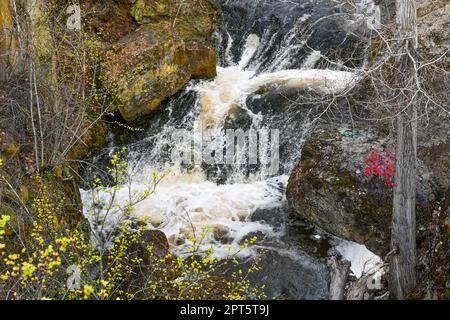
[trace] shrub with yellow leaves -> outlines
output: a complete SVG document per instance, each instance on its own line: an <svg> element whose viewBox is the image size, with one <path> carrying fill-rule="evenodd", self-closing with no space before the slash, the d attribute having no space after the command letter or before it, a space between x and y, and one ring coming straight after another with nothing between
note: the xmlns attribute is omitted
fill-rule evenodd
<svg viewBox="0 0 450 320"><path fill-rule="evenodd" d="M250 274L259 270L257 261L245 268L241 267L237 255L254 243L256 238L246 239L237 252L232 253L230 246L229 255L224 259L215 258L213 246L207 251L201 250L207 238L208 229L197 232L198 237L190 239L192 245L183 256L155 250L158 242L145 242L141 236L143 232L152 231L133 227L129 219L121 221L120 232L116 237L101 240L96 232L104 217L94 212L98 219L91 221L90 228L84 228L87 224L71 229L61 227L59 220L63 207L60 202L55 203L49 196L44 185L42 191L33 199L30 208L33 220L30 226L28 241L20 237L20 231L15 230L11 233L14 241L8 241L6 233L12 218L8 215L0 215L0 299L7 299L196 299L233 299L264 298L263 287L253 286L247 278ZM127 165L122 159L124 149L112 156L111 167L108 172L113 178L115 187L107 189L98 178L94 180L94 187L98 190L109 190L113 193L125 182ZM108 204L107 207L127 213L130 206L151 196L155 191L155 186L161 178L154 174L149 190L130 196L132 203L125 204L120 208ZM75 285L68 285L70 275L77 277ZM69 270L79 270L79 274L68 274ZM136 247L146 249L137 252ZM38 175L37 181L44 184ZM105 242L111 242L110 246L105 246ZM93 203L92 208L100 207Z"/></svg>

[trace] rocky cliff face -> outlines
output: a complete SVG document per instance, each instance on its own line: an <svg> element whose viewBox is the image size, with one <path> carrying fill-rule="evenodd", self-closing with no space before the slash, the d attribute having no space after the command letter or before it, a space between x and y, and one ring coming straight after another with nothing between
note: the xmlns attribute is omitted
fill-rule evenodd
<svg viewBox="0 0 450 320"><path fill-rule="evenodd" d="M189 81L193 78L213 78L216 73L216 55L214 47L207 41L214 31L220 8L213 1L207 0L170 1L138 0L131 8L130 13L140 26L111 45L104 60L103 69L103 81L113 94L122 115L126 120L134 120L140 116L147 115L159 107L162 101L176 93Z"/></svg>

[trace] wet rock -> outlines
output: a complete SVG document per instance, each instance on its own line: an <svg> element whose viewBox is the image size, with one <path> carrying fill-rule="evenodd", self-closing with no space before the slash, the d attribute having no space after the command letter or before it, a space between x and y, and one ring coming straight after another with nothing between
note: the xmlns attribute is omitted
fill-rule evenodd
<svg viewBox="0 0 450 320"><path fill-rule="evenodd" d="M321 258L325 258L328 256L331 246L328 235L319 235L315 227L307 225L303 222L299 221L289 221L286 227L286 233L282 239L286 242L295 244L299 248L304 252L312 256Z"/></svg>
<svg viewBox="0 0 450 320"><path fill-rule="evenodd" d="M260 244L264 245L267 243L263 242L269 238L265 233L260 231L255 231L257 232L251 232L243 237L239 242L240 245L244 245L245 243L249 243Z"/></svg>
<svg viewBox="0 0 450 320"><path fill-rule="evenodd" d="M260 256L261 260L259 264L261 271L250 275L251 281L267 284L265 291L269 299L275 298L300 300L301 299L328 299L328 295L329 271L324 262L299 252L291 252L281 249L275 251L271 249L262 252Z"/></svg>
<svg viewBox="0 0 450 320"><path fill-rule="evenodd" d="M232 242L234 240L233 239L230 235L230 231L228 227L221 225L216 225L214 226L213 227L213 235L215 240L218 241L219 241L224 244L228 244Z"/></svg>
<svg viewBox="0 0 450 320"><path fill-rule="evenodd" d="M291 174L287 190L287 198L296 215L313 223L328 232L340 237L366 245L370 250L380 255L387 253L389 246L390 232L389 228L392 208L392 189L378 176L365 174L364 170L367 166L364 160L368 158L371 151L375 149L380 150L392 149L393 143L389 138L374 130L366 128L350 129L344 127L338 130L317 133L305 144L300 162ZM425 219L430 207L434 204L436 197L433 191L430 179L430 171L424 164L420 162L417 193L418 224Z"/></svg>
<svg viewBox="0 0 450 320"><path fill-rule="evenodd" d="M323 258L327 257L331 246L328 235L314 226L306 222L291 216L291 211L287 205L274 209L267 210L261 209L252 214L251 219L253 221L262 221L272 226L277 230L282 230L283 234L279 239L275 240L269 235L265 234L262 232L251 233L242 240L249 239L255 236L257 237L257 243L262 243L263 246L272 245L277 245L276 243L280 241L294 247L311 256L317 258Z"/></svg>
<svg viewBox="0 0 450 320"><path fill-rule="evenodd" d="M151 261L151 254L155 255L159 257L165 257L169 252L169 244L166 235L162 231L158 230L140 230L140 235L135 243L131 244L129 249L129 253L132 258L139 258L143 259L143 264L149 264Z"/></svg>
<svg viewBox="0 0 450 320"><path fill-rule="evenodd" d="M141 116L150 114L156 110L165 99L175 94L188 82L194 78L213 78L216 74L216 55L214 47L207 41L214 29L218 14L218 8L206 0L191 0L180 3L174 0L173 4L149 0L136 1L131 12L141 27L125 36L110 47L103 65L103 81L110 90L117 102L123 118L127 120L133 120Z"/></svg>

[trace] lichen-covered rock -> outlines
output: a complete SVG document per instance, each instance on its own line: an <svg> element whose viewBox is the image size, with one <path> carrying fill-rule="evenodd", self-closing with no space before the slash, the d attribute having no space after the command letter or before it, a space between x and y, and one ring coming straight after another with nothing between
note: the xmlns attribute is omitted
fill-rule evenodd
<svg viewBox="0 0 450 320"><path fill-rule="evenodd" d="M104 73L102 79L115 98L122 116L127 120L133 120L141 116L149 114L159 107L162 101L178 92L185 84L193 78L210 78L216 75L216 53L214 47L206 40L211 36L218 17L218 8L207 0L169 1L142 1L136 2L131 11L133 15L142 26L113 44L107 54L103 66Z"/></svg>
<svg viewBox="0 0 450 320"><path fill-rule="evenodd" d="M180 34L182 38L189 38L198 37L203 38L208 37L214 31L217 17L217 13L219 8L217 2L212 0L186 0L182 1L176 0L137 0L131 11L132 15L139 24L152 24L164 21L169 23Z"/></svg>
<svg viewBox="0 0 450 320"><path fill-rule="evenodd" d="M304 146L300 162L291 174L287 190L287 195L290 205L296 214L337 236L366 245L372 251L381 255L387 253L389 247L391 214L392 210L392 189L378 176L366 174L364 170L367 166L364 160L368 158L372 150L382 150L393 149L392 141L387 137L375 131L368 129L352 129L342 128L329 132L322 132L314 135ZM419 214L425 214L426 209L435 199L430 183L427 169L421 164L419 170L421 174L418 179L418 200Z"/></svg>

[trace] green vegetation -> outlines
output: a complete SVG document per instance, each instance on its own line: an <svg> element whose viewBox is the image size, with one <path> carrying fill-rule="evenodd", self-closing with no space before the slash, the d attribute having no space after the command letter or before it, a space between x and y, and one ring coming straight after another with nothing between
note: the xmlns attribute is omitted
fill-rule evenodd
<svg viewBox="0 0 450 320"><path fill-rule="evenodd" d="M150 240L144 234L159 232L142 227L134 228L127 214L132 206L152 195L161 178L154 175L147 191L130 194L130 202L125 204L104 203L94 202L90 208L108 208L101 216L99 211L86 214L96 217L91 223L81 223L75 229L64 228L59 222L64 215L63 208L64 198L57 203L50 198L48 188L42 178L36 176L36 183L42 187L42 192L32 200L31 205L28 209L31 215L29 235L22 232L15 222L17 216L1 215L0 224L0 299L204 299L240 299L265 297L261 288L252 286L248 279L248 275L259 270L257 261L244 271L237 257L238 252L230 252L226 259L215 259L212 245L206 252L199 249L206 239L207 230L199 231L199 237L190 239L193 244L184 255L172 255L167 248L165 236L159 235ZM116 193L126 181L126 162L122 160L123 150L113 155L108 173L112 176L114 187L108 189L113 200ZM120 233L104 232L103 225L108 215L117 211L123 212L124 218L118 227ZM107 189L97 177L93 183L96 192ZM72 272L78 272L79 277L73 287L69 286ZM253 238L245 241L241 247L242 251L257 240Z"/></svg>

